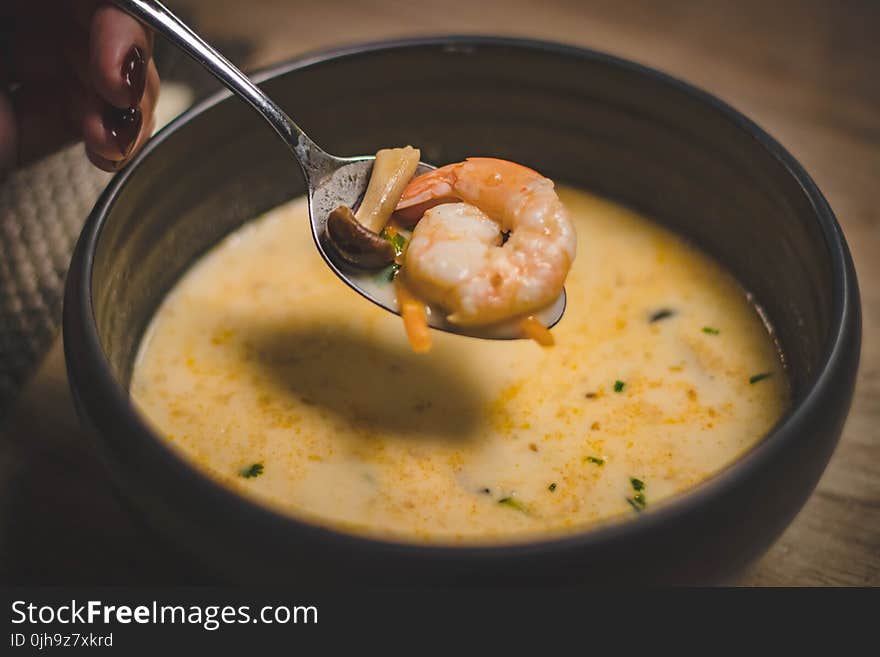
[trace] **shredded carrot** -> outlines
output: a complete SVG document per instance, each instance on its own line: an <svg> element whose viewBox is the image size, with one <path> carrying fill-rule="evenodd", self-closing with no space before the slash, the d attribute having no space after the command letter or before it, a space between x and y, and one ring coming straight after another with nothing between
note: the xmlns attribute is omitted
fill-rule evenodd
<svg viewBox="0 0 880 657"><path fill-rule="evenodd" d="M533 340L542 346L546 347L553 346L555 342L553 335L543 324L533 316L529 316L520 322L520 328L525 336Z"/></svg>
<svg viewBox="0 0 880 657"><path fill-rule="evenodd" d="M428 324L425 304L413 296L401 279L400 274L394 278L398 302L406 333L413 351L417 353L424 353L429 351L431 347L431 338Z"/></svg>

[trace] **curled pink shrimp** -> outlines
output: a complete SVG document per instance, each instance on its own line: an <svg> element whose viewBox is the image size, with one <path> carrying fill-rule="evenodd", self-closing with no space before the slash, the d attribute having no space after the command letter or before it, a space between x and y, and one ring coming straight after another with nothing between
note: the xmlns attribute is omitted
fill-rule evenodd
<svg viewBox="0 0 880 657"><path fill-rule="evenodd" d="M554 302L561 292L576 251L575 231L551 180L528 168L509 161L491 158L470 158L463 162L450 164L414 178L405 189L396 211L396 218L412 223L417 222L406 253L402 274L413 291L423 299L444 309L450 322L462 325L485 325L527 315Z"/></svg>

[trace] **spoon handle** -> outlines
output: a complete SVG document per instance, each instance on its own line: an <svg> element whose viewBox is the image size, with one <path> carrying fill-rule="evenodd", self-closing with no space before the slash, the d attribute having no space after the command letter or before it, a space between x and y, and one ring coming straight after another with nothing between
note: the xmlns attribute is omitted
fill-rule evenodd
<svg viewBox="0 0 880 657"><path fill-rule="evenodd" d="M326 168L328 161L334 159L314 143L298 125L272 100L255 85L249 78L205 41L158 0L113 0L115 5L138 20L144 23L188 54L234 93L244 98L274 129L292 150L307 176Z"/></svg>

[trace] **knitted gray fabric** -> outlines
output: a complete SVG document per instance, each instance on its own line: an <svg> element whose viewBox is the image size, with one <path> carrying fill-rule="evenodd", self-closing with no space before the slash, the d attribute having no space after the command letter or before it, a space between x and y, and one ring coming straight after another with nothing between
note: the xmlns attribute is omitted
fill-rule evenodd
<svg viewBox="0 0 880 657"><path fill-rule="evenodd" d="M64 280L72 250L83 223L110 175L93 168L85 158L82 145L76 145L29 167L15 172L0 186L0 419L8 407L18 389L49 347L56 333L60 318Z"/></svg>

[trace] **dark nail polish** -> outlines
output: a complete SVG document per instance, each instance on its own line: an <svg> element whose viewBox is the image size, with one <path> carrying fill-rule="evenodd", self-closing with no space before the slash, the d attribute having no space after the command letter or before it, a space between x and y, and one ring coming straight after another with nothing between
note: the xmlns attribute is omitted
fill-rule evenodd
<svg viewBox="0 0 880 657"><path fill-rule="evenodd" d="M130 153L139 135L142 125L142 115L140 109L136 108L122 109L107 105L104 112L103 121L105 127L113 137L122 156L127 157Z"/></svg>
<svg viewBox="0 0 880 657"><path fill-rule="evenodd" d="M135 107L139 105L144 93L146 80L146 61L143 52L140 47L134 46L128 53L122 65L122 75L123 83L129 91L130 97L130 106Z"/></svg>

